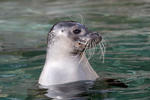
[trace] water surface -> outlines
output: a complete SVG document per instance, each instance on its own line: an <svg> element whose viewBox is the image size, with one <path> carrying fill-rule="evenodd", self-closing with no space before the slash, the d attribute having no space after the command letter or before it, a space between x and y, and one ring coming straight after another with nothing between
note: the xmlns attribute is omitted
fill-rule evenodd
<svg viewBox="0 0 150 100"><path fill-rule="evenodd" d="M28 95L28 89L32 88L36 84L45 60L46 46L46 37L49 30L51 26L55 23L59 21L70 20L78 21L86 25L89 29L93 31L97 31L101 33L105 40L106 51L105 58L105 63L98 59L98 56L96 55L90 59L90 63L96 71L101 77L114 78L119 79L130 86L127 88L112 88L113 92L108 92L104 97L100 97L99 99L108 100L149 100L150 98L150 51L149 53L150 47L150 12L150 0L91 0L93 1L85 0L21 0L0 0L0 67L0 100L25 100ZM91 100L97 100L100 95L88 95Z"/></svg>

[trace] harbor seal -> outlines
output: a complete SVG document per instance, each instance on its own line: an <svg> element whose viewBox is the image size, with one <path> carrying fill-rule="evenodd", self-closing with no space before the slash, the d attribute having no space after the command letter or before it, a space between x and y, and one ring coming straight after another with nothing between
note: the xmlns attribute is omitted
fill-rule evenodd
<svg viewBox="0 0 150 100"><path fill-rule="evenodd" d="M81 24L77 22L71 21L63 21L65 22L61 22L57 23L53 26L48 34L47 43L47 51L45 64L40 76L39 80L39 84L44 86L48 86L52 85L61 84L79 81L88 80L95 80L99 77L95 71L92 68L87 59L85 55L85 49L90 48L92 48L93 45L90 44L97 44L102 40L102 36L98 33L89 31L88 28Z"/></svg>

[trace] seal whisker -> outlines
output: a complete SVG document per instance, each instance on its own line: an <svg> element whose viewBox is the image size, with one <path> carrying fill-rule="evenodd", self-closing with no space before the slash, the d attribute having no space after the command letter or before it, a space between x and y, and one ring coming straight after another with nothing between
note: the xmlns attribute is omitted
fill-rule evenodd
<svg viewBox="0 0 150 100"><path fill-rule="evenodd" d="M97 49L96 46L96 42L97 41L93 40L91 41L90 42L90 49L88 51L88 60L91 59L92 56L95 55L96 49Z"/></svg>
<svg viewBox="0 0 150 100"><path fill-rule="evenodd" d="M102 42L101 44L103 48L103 64L104 62L105 55L106 49L104 43Z"/></svg>
<svg viewBox="0 0 150 100"><path fill-rule="evenodd" d="M104 64L105 51L105 47L103 43L101 43L103 42L99 43L99 45L101 53L100 60L101 58Z"/></svg>
<svg viewBox="0 0 150 100"><path fill-rule="evenodd" d="M81 62L84 56L83 54L86 50L87 48L88 50L88 41L84 44L86 44L84 49L83 52L82 54L81 52L81 57L79 63Z"/></svg>
<svg viewBox="0 0 150 100"><path fill-rule="evenodd" d="M80 19L80 23L83 24L84 24L84 19L83 14L82 16L79 12Z"/></svg>
<svg viewBox="0 0 150 100"><path fill-rule="evenodd" d="M88 54L88 59L87 57L88 61L90 59L92 54L91 50L90 48L87 52ZM89 48L93 47L92 46L92 43L90 41L89 43Z"/></svg>
<svg viewBox="0 0 150 100"><path fill-rule="evenodd" d="M90 49L88 50L89 52L88 51L89 55L88 60L91 59L91 58L93 54L93 49L95 48L91 49L93 47L93 43L94 42L90 41Z"/></svg>
<svg viewBox="0 0 150 100"><path fill-rule="evenodd" d="M101 44L101 42L99 45L101 57L100 55L99 59L103 59L103 48Z"/></svg>
<svg viewBox="0 0 150 100"><path fill-rule="evenodd" d="M96 48L96 41L94 39L93 45L94 49L92 57L94 54L95 56Z"/></svg>

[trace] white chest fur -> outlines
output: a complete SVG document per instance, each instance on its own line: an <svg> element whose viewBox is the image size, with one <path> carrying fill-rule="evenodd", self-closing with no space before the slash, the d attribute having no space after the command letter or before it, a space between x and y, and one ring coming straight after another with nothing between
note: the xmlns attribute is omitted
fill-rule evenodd
<svg viewBox="0 0 150 100"><path fill-rule="evenodd" d="M99 77L98 76L91 67L87 61L85 57L79 62L79 61L75 59L65 58L61 59L63 60L52 61L46 62L43 70L40 77L39 82L42 85L49 86L47 85L61 84L71 82L83 80L94 80Z"/></svg>
<svg viewBox="0 0 150 100"><path fill-rule="evenodd" d="M68 53L70 49L71 44L69 44L69 41L65 41L67 42L65 43L64 39L63 42L59 41L59 43L54 44L54 47L47 51L47 55L46 60L44 67L40 76L39 83L40 84L46 86L58 84L60 84L72 82L83 80L94 80L99 77L98 76L94 70L92 68L88 62L84 54L82 57L83 58L78 57L74 57L69 55ZM65 44L67 45L63 46ZM59 44L64 44L62 45ZM60 48L62 49L59 49Z"/></svg>

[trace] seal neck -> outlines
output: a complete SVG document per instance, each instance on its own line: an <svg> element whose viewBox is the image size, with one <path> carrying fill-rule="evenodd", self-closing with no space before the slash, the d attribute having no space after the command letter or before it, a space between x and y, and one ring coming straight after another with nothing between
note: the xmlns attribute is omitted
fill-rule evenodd
<svg viewBox="0 0 150 100"><path fill-rule="evenodd" d="M65 39L63 39L59 39L59 41L55 41L54 44L49 45L47 49L46 61L43 69L39 79L39 84L46 86L51 85L57 84L61 84L78 81L83 80L95 80L98 76L91 67L83 52L82 58L79 54L75 55L71 54L71 53L73 50L73 46L72 42L68 39L63 38Z"/></svg>
<svg viewBox="0 0 150 100"><path fill-rule="evenodd" d="M71 58L69 57L74 58L76 57L72 54L73 50L73 44L71 40L67 38L63 37L59 38L59 40L58 42L56 38L56 41L54 43L50 44L48 44L47 53L46 57L46 61L48 61L53 60L53 59L57 61L58 60L62 60L66 58Z"/></svg>

